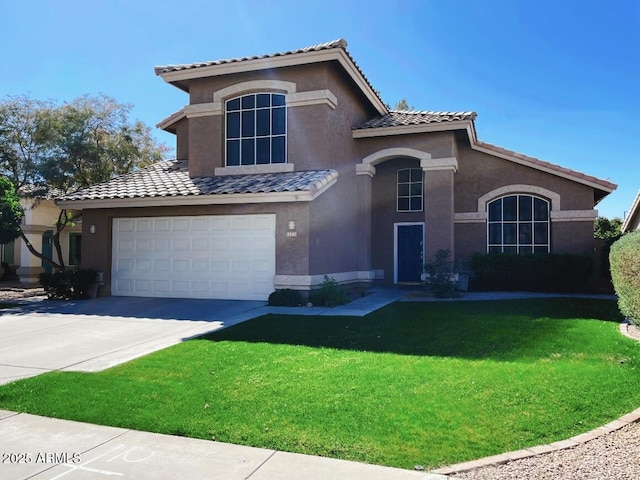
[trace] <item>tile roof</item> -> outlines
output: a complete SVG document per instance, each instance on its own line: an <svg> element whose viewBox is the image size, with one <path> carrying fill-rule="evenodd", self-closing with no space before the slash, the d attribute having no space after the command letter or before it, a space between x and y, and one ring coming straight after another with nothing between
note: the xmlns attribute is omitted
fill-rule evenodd
<svg viewBox="0 0 640 480"><path fill-rule="evenodd" d="M185 64L170 65L164 66L158 66L154 68L156 75L160 75L165 73L203 67L213 66L231 63L235 63L252 60L264 59L309 52L325 50L336 48L340 48L346 51L347 42L343 39L337 39L332 41L306 47L294 50L276 53L234 58Z"/></svg>
<svg viewBox="0 0 640 480"><path fill-rule="evenodd" d="M354 59L347 50L347 41L344 39L336 39L331 41L297 49L282 52L251 56L225 59L185 64L179 64L154 67L155 74L160 76L168 73L195 69L242 62L288 56L334 49L341 49L346 55L364 81L384 107L384 103L380 96Z"/></svg>
<svg viewBox="0 0 640 480"><path fill-rule="evenodd" d="M387 115L374 117L352 128L355 130L362 129L391 127L404 126L462 121L466 120L473 121L477 116L475 112L448 112L426 111L407 111L391 110Z"/></svg>
<svg viewBox="0 0 640 480"><path fill-rule="evenodd" d="M225 176L189 178L187 162L183 160L173 160L157 163L146 168L57 198L58 201L71 201L86 200L191 196L234 194L306 191L314 193L338 176L334 170L320 170L274 173L233 175Z"/></svg>

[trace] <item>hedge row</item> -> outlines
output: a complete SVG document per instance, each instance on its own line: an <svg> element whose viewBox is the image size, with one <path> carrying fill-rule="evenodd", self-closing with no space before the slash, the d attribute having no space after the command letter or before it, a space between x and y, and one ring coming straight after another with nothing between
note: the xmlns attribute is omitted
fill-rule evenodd
<svg viewBox="0 0 640 480"><path fill-rule="evenodd" d="M621 313L636 325L640 325L640 230L623 236L612 245L609 258L613 285L618 298L618 302Z"/></svg>
<svg viewBox="0 0 640 480"><path fill-rule="evenodd" d="M527 255L507 254L495 254L475 254L472 258L472 265L475 275L472 286L474 290L489 291L525 291L548 292L575 292L584 290L587 282L594 269L594 259L592 255L550 254L531 254Z"/></svg>

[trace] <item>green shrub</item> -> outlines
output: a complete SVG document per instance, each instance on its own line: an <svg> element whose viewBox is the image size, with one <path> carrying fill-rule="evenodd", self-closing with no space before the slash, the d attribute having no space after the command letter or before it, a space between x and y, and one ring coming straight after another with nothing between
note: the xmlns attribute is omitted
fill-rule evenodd
<svg viewBox="0 0 640 480"><path fill-rule="evenodd" d="M281 289L273 292L269 295L268 302L269 306L289 306L293 307L301 305L303 302L302 296L299 291L291 289Z"/></svg>
<svg viewBox="0 0 640 480"><path fill-rule="evenodd" d="M634 324L640 325L640 230L623 236L612 245L610 252L610 266L612 279L615 291L618 297L619 310Z"/></svg>
<svg viewBox="0 0 640 480"><path fill-rule="evenodd" d="M97 275L96 271L89 269L74 269L72 270L67 270L50 273L44 272L39 275L40 283L50 299L63 300L90 298L89 289L90 285L96 281Z"/></svg>
<svg viewBox="0 0 640 480"><path fill-rule="evenodd" d="M450 259L450 251L446 249L439 249L436 253L434 262L425 265L425 271L426 275L425 282L427 289L437 298L453 298L459 296L456 287L456 281L453 275L453 263Z"/></svg>
<svg viewBox="0 0 640 480"><path fill-rule="evenodd" d="M583 290L594 268L594 255L550 254L475 254L472 258L472 267L476 276L472 287L477 290L559 292L575 292Z"/></svg>
<svg viewBox="0 0 640 480"><path fill-rule="evenodd" d="M318 289L310 291L309 296L309 301L316 306L324 306L333 307L345 304L349 302L349 298L345 291L341 289L336 280L326 275L325 274L324 280Z"/></svg>

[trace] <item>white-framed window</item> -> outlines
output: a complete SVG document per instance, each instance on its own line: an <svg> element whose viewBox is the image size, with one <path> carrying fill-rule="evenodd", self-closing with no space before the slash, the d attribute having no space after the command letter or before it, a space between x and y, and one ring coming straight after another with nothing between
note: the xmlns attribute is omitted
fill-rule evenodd
<svg viewBox="0 0 640 480"><path fill-rule="evenodd" d="M277 93L253 93L229 99L225 103L225 131L226 153L226 166L255 165L286 163L286 140L287 118L285 95Z"/></svg>
<svg viewBox="0 0 640 480"><path fill-rule="evenodd" d="M406 169L401 169L397 171L397 211L423 211L423 172L421 168L408 168Z"/></svg>
<svg viewBox="0 0 640 480"><path fill-rule="evenodd" d="M550 208L548 200L533 195L519 194L502 196L492 201L487 204L487 252L492 253L516 253L520 254L533 253L550 253Z"/></svg>

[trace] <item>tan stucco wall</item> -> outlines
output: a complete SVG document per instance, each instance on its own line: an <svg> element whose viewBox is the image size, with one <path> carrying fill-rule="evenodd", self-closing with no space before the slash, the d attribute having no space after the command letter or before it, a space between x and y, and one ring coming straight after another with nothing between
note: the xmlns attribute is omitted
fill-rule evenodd
<svg viewBox="0 0 640 480"><path fill-rule="evenodd" d="M110 295L112 251L112 226L114 218L137 217L195 215L234 215L271 213L276 215L276 275L309 275L308 253L309 251L308 212L307 202L283 203L198 206L109 209L92 209L83 211L82 264L83 268L91 268L104 274L104 287L101 288L100 295ZM296 222L297 237L287 237L288 223L291 219ZM95 225L96 234L90 234L90 225Z"/></svg>

